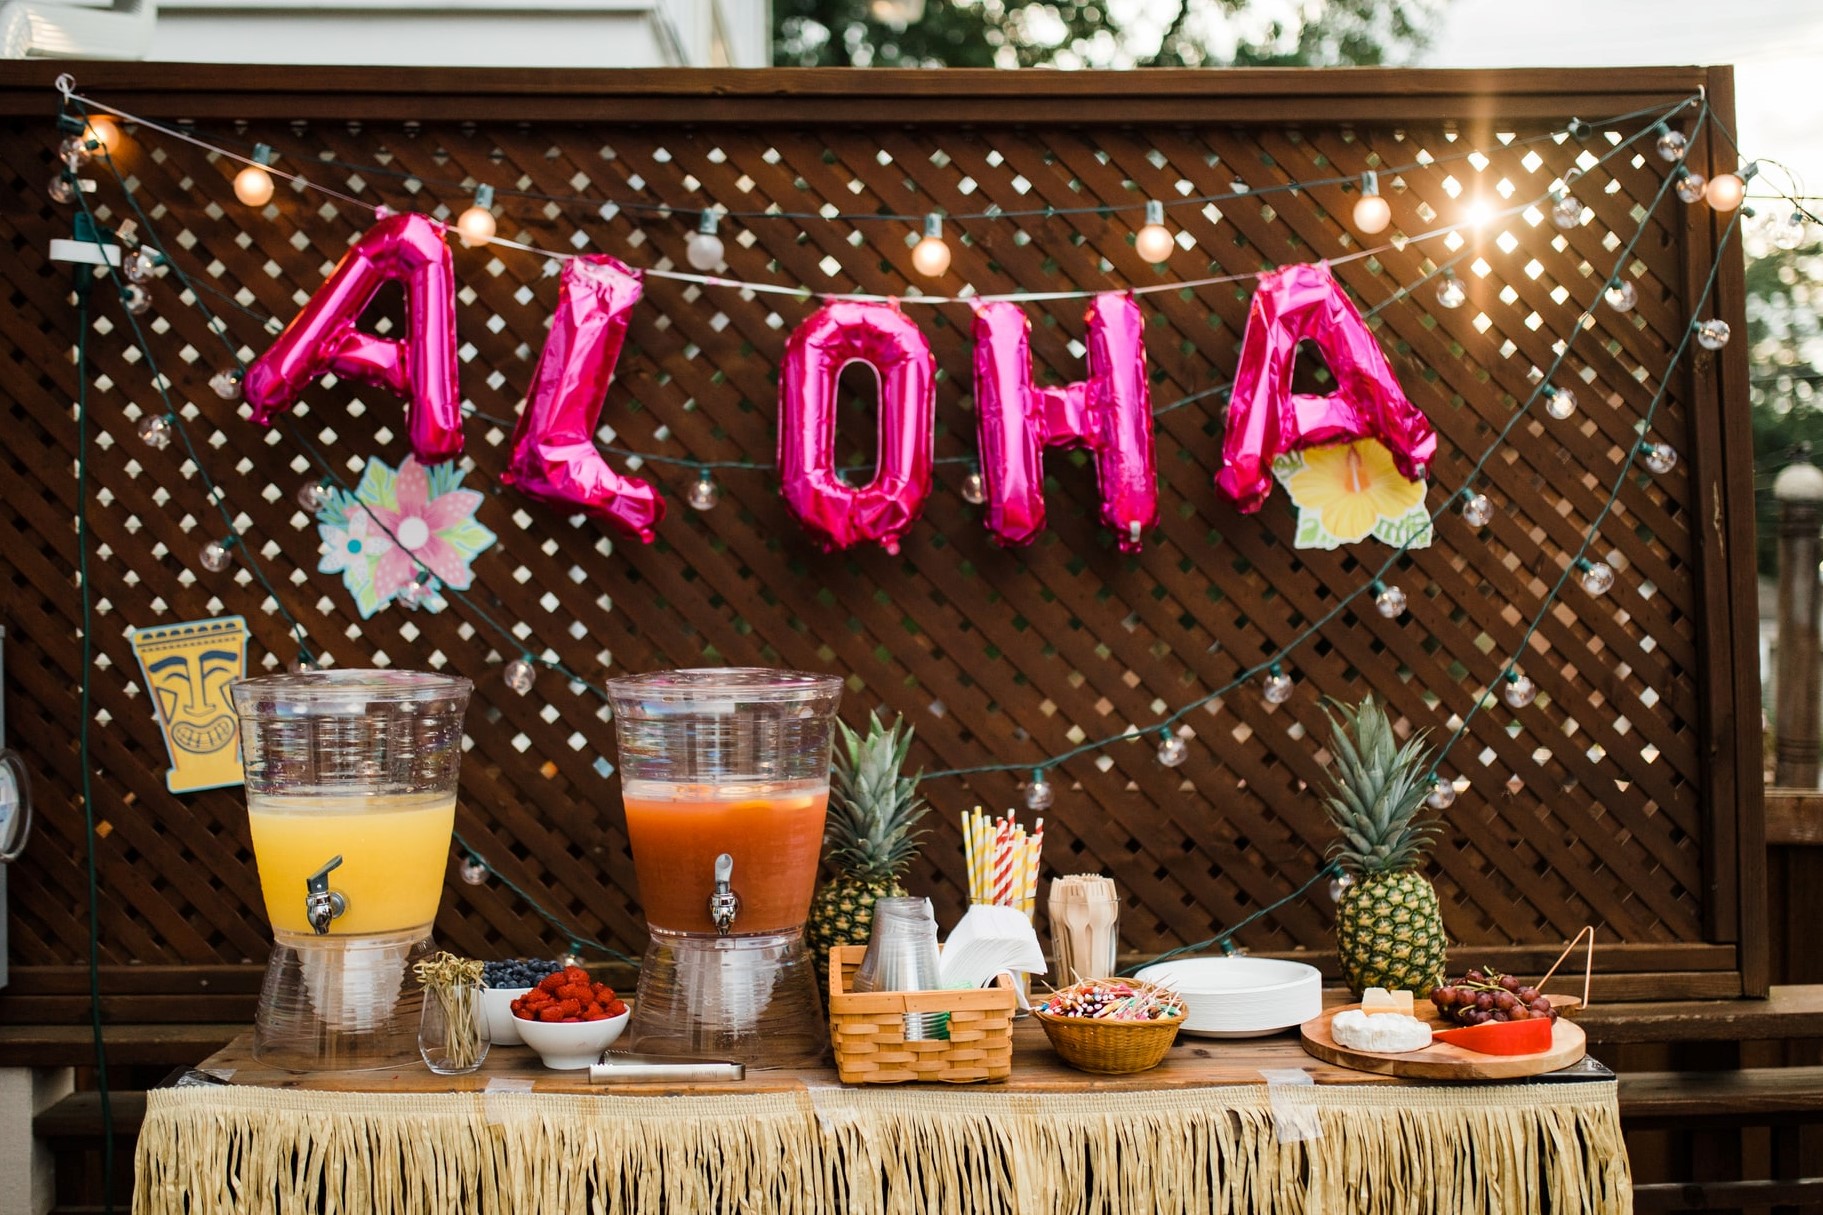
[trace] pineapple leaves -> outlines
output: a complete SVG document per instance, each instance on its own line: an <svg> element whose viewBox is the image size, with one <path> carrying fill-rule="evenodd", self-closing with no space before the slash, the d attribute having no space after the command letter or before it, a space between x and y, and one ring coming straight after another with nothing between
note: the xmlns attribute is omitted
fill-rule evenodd
<svg viewBox="0 0 1823 1215"><path fill-rule="evenodd" d="M864 735L838 720L831 776L831 794L824 840L830 861L842 874L868 880L896 881L909 867L927 831L913 829L929 808L915 792L923 771L907 776L901 775L915 731L898 717L889 728L872 712Z"/></svg>
<svg viewBox="0 0 1823 1215"><path fill-rule="evenodd" d="M1430 791L1429 772L1434 753L1424 744L1428 731L1420 731L1401 744L1387 714L1370 695L1354 706L1332 702L1323 709L1331 727L1331 791L1322 803L1329 821L1340 837L1327 851L1352 873L1360 876L1416 869L1442 830L1437 819L1418 820Z"/></svg>

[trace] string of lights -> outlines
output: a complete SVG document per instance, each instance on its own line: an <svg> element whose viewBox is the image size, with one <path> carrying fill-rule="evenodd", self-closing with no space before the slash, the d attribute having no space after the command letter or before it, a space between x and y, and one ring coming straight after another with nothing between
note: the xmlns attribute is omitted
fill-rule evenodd
<svg viewBox="0 0 1823 1215"><path fill-rule="evenodd" d="M1372 579L1352 591L1328 612L1301 631L1292 641L1275 652L1273 658L1250 667L1222 688L1188 705L1151 726L1145 727L1131 727L1104 739L1094 740L1065 753L1050 758L1037 765L1022 764L997 764L937 771L926 774L928 779L965 775L974 773L1019 771L1031 766L1034 778L1027 792L1027 803L1037 809L1048 804L1054 795L1045 776L1049 770L1089 751L1096 750L1155 731L1161 734L1159 761L1173 766L1181 761L1185 751L1183 741L1170 727L1194 710L1261 674L1268 676L1263 688L1269 703L1278 703L1289 697L1292 687L1291 678L1282 670L1282 661L1341 612L1364 592L1373 592L1377 606L1388 615L1397 615L1403 608L1403 593L1380 582L1380 576L1388 572L1409 546L1409 542L1392 553L1382 564ZM1725 325L1719 335L1714 329L1705 330L1701 321L1693 318L1692 327L1685 335L1667 369L1666 376L1647 411L1641 430L1642 443L1628 453L1622 472L1603 507L1585 536L1583 543L1550 591L1525 636L1528 642L1547 608L1556 600L1572 569L1583 574L1584 585L1594 593L1602 593L1589 587L1589 576L1596 563L1587 563L1583 557L1616 500L1627 473L1636 456L1656 471L1665 471L1676 462L1676 454L1663 444L1643 442L1643 437L1649 429L1651 420L1665 392L1670 370L1675 367L1692 339L1705 346L1719 336L1716 346L1727 340ZM1532 405L1541 398L1547 401L1547 411L1556 416L1565 416L1574 411L1573 397L1566 408L1560 403L1562 398L1570 395L1568 390L1559 388L1551 383L1551 379L1567 357L1571 346L1583 327L1579 325L1561 345L1557 359L1541 379L1534 391L1518 409L1475 464L1461 487L1447 497L1437 511L1430 513L1433 522L1460 500L1466 517L1472 520L1478 512L1476 508L1478 502L1485 503L1485 496L1468 492L1489 459L1505 440L1514 425L1529 412ZM520 650L526 676L523 689L517 686L518 682L509 670L508 684L520 691L529 691L535 666L544 666L563 676L573 684L590 690L605 697L605 690L579 677L565 667L550 653L536 654L524 644L518 641L515 634L496 620L469 596L451 591L452 595L494 632L503 637ZM157 240L155 230L122 180L123 192L128 198L146 226L148 239L157 251L158 263L167 266L178 280L189 292L191 299L202 311L235 360L237 369L240 363L237 351L223 324L202 299L201 293L197 290L198 282L185 275L163 246ZM182 437L192 463L202 472L206 490L211 498L222 511L233 536L233 519L213 481L209 479L183 426L183 420L177 412L171 409L162 378L151 360L151 352L142 333L134 322L135 338L147 362L167 411L165 421ZM467 854L464 876L468 877L472 866L479 866L484 881L487 872L502 876L502 881L555 927L569 935L573 949L585 946L624 958L626 958L599 942L569 930L558 917L551 914L534 900L519 886L509 881L458 835L457 841ZM1645 217L1641 217L1639 227L1617 257L1614 271L1602 285L1600 297L1612 307L1631 307L1632 300L1622 291L1617 299L1617 288L1629 286L1620 279L1620 272L1644 230ZM739 461L718 462L634 452L608 446L605 450L629 457L647 460L657 463L667 463L694 468L700 472L711 468L771 468L769 464ZM294 425L286 429L291 437L324 474L324 484L336 484L346 488L346 484L308 440ZM1668 191L1675 188L1684 201L1694 201L1688 197L1688 182L1692 175L1680 165L1679 171L1667 177L1652 205L1646 212L1647 217L1655 210ZM279 611L291 625L299 643L301 661L310 662L308 649L295 619L284 608L275 591L262 573L255 572ZM1394 303L1407 297L1420 285L1439 275L1445 275L1446 289L1452 277L1447 275L1447 264L1435 268L1417 283L1399 289L1398 293L1367 311L1371 315ZM1492 691L1491 686L1477 701L1472 711L1462 720L1455 733L1438 757L1439 764L1443 756L1466 733L1469 718L1492 698L1487 694ZM1162 413L1224 391L1228 385L1221 385L1206 389L1158 408L1155 412ZM1607 155L1615 155L1646 134L1658 132L1662 149L1664 134L1657 123L1614 147ZM1556 211L1563 208L1565 201L1573 196L1566 191L1560 192L1554 187L1551 196L1554 200L1554 220ZM1433 798L1442 798L1445 785L1449 787L1448 800L1454 799L1454 784L1439 780ZM1510 686L1519 655L1516 653L1501 674L1500 678L1507 678ZM1707 299L1709 291L1715 280L1716 268L1712 267L1707 286L1698 302L1698 312ZM1695 131L1699 131L1708 114L1707 107L1703 105L1696 120ZM1299 897L1326 871L1321 871L1291 897ZM1225 939L1256 916L1229 930L1220 938L1213 938L1208 944ZM1722 243L1725 245L1738 226L1741 217L1737 215ZM93 228L93 216L86 199L82 199L83 214L88 217ZM574 256L526 247L532 252L548 256ZM481 418L499 425L511 425L503 420L480 414ZM970 457L946 457L944 462L962 463L968 461ZM103 157L110 168L119 176L119 171L110 157ZM230 298L205 283L199 284L224 298ZM98 244L103 240L99 229L94 227L94 238ZM1582 207L1577 203L1576 222L1582 222ZM81 105L83 100L70 93L72 104ZM1449 228L1439 229L1435 236L1452 230L1461 225L1453 225ZM420 578L430 572L420 562ZM967 297L952 297L952 302L966 302ZM1023 299L1039 298L1032 296L1015 296L1006 298ZM1722 201L1727 202L1727 187L1723 187ZM1400 611L1386 611L1395 602ZM230 550L236 547L231 541L223 547ZM253 557L242 548L243 554L251 562ZM1273 908L1264 908L1258 914L1267 914ZM1609 585L1613 584L1611 569L1608 573ZM80 189L74 191L76 197L81 199ZM1440 303L1449 306L1447 299L1440 299ZM1655 459L1665 467L1655 467ZM263 327L270 322L268 318L261 323ZM137 315L129 307L129 316ZM243 306L240 310L253 314ZM1222 279L1221 281L1238 281L1235 279ZM1564 413L1558 413L1558 408L1564 408ZM732 280L718 280L730 284ZM130 271L132 267L130 262L126 268ZM227 560L232 561L231 550ZM1733 208L1717 206L1723 210ZM1172 284L1174 288L1185 284ZM1525 649L1523 642L1519 653ZM70 165L72 173L76 166ZM314 183L305 183L317 188ZM326 191L335 196L335 191ZM804 294L794 290L793 294ZM1719 268L1720 249L1717 264ZM192 138L192 143L200 143Z"/></svg>

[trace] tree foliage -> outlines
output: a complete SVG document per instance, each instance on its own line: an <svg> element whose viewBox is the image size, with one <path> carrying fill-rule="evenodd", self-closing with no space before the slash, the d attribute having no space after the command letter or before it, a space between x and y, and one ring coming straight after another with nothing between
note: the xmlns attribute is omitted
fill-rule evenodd
<svg viewBox="0 0 1823 1215"><path fill-rule="evenodd" d="M1795 250L1764 249L1748 261L1747 272L1748 341L1751 368L1759 570L1763 576L1776 577L1777 508L1769 489L1778 470L1796 459L1823 459L1823 243L1814 242Z"/></svg>
<svg viewBox="0 0 1823 1215"><path fill-rule="evenodd" d="M1257 5L1245 0L1181 0L1168 4L1137 5L1119 0L927 0L918 19L900 25L890 18L908 7L899 0L774 0L774 63L783 66L928 67L1090 67L1094 68L1301 65L1372 65L1404 61L1425 44L1428 30L1446 0L1295 0L1291 4Z"/></svg>

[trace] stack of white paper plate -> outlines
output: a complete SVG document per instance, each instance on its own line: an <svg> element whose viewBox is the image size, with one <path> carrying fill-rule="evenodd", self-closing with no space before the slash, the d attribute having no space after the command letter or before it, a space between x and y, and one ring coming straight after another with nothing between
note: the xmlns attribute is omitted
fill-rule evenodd
<svg viewBox="0 0 1823 1215"><path fill-rule="evenodd" d="M1156 964L1138 972L1138 978L1172 987L1182 996L1188 1009L1182 1032L1209 1037L1234 1038L1261 1036L1299 1025L1322 1012L1322 985L1319 970L1301 963L1250 957L1188 958Z"/></svg>

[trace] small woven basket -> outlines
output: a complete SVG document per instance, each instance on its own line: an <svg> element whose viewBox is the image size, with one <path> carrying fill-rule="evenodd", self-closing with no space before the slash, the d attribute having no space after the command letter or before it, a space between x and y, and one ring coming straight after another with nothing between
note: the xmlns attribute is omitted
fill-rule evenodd
<svg viewBox="0 0 1823 1215"><path fill-rule="evenodd" d="M1085 1072L1112 1075L1145 1071L1160 1065L1175 1039L1186 1014L1180 999L1178 1012L1174 1016L1153 1020L1119 1020L1064 1016L1033 1009L1054 1049L1067 1064ZM1134 989L1157 988L1140 980L1126 980Z"/></svg>
<svg viewBox="0 0 1823 1215"><path fill-rule="evenodd" d="M976 989L909 992L901 991L854 993L847 988L866 951L862 946L837 946L830 950L830 1029L839 1080L849 1084L883 1084L913 1082L971 1083L1004 1081L1011 1075L1012 1025L1016 1004L1016 991L1003 973L993 986ZM949 1015L947 1039L906 1040L905 1015L943 1013Z"/></svg>

